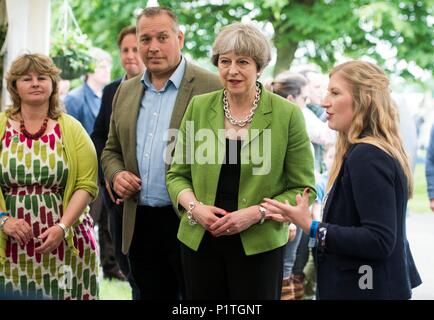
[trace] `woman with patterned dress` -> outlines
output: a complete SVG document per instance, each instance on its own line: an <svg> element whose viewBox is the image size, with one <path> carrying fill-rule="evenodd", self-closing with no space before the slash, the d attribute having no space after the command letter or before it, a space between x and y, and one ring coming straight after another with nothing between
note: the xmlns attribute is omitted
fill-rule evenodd
<svg viewBox="0 0 434 320"><path fill-rule="evenodd" d="M13 104L6 112L0 114L0 211L0 297L16 297L28 299L98 299L99 250L94 235L93 222L88 213L88 204L97 195L97 163L95 150L90 139L79 122L64 113L59 101L58 88L60 71L47 56L37 54L25 54L14 61L6 78L7 85Z"/></svg>

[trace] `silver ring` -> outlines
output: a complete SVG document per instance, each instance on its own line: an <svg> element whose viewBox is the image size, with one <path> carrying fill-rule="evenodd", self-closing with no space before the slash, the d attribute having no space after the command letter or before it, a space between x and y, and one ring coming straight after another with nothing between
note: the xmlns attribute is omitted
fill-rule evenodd
<svg viewBox="0 0 434 320"><path fill-rule="evenodd" d="M226 232L229 233L231 232L230 229L226 229Z"/></svg>

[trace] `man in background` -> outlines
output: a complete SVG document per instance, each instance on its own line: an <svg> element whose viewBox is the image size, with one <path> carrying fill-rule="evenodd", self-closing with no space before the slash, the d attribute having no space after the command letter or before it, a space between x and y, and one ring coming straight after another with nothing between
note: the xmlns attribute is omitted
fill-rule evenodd
<svg viewBox="0 0 434 320"><path fill-rule="evenodd" d="M91 137L95 145L99 161L106 142L108 137L113 98L119 86L122 82L143 74L145 67L138 53L136 30L135 26L123 28L118 36L117 43L120 53L120 61L125 74L120 78L115 80L106 86L103 91L100 111L96 119L94 129ZM117 274L117 265L119 265L121 272L128 280L132 288L132 296L134 300L138 299L138 292L132 276L130 272L127 256L122 253L122 214L123 204L116 205L110 187L106 187L104 176L99 164L99 182L105 208L107 214L102 216L100 220L100 225L104 224L108 226L109 233L104 236L110 236L114 253L115 261L111 260L106 262L106 269L103 274ZM110 259L114 255L109 255Z"/></svg>
<svg viewBox="0 0 434 320"><path fill-rule="evenodd" d="M85 80L83 84L69 92L64 99L64 103L68 113L77 119L84 127L89 135L92 133L95 121L100 109L102 93L103 88L110 82L112 65L112 59L109 53L99 48L92 48L90 54L95 60L95 68L94 72L85 76Z"/></svg>

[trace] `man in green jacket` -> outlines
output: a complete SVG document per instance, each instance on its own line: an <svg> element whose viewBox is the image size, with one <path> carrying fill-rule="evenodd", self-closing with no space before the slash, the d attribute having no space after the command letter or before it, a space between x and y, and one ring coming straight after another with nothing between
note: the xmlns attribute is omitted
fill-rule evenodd
<svg viewBox="0 0 434 320"><path fill-rule="evenodd" d="M180 246L176 236L179 224L179 220L173 209L165 184L166 165L170 161L165 161L168 142L168 130L178 128L189 101L195 95L213 91L221 87L217 76L186 61L181 52L185 35L180 31L176 17L169 9L157 7L151 7L143 10L137 19L137 27L140 55L147 69L143 76L136 77L121 84L114 98L109 137L102 155L102 165L105 176L109 181L118 198L117 202L124 201L123 222L123 239L122 250L128 256L134 281L138 284L141 299L178 299L183 297L183 285L179 251Z"/></svg>

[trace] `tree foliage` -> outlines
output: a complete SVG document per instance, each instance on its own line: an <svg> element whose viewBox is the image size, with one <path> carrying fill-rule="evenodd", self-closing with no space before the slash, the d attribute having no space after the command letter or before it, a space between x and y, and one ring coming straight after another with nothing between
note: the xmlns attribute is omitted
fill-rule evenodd
<svg viewBox="0 0 434 320"><path fill-rule="evenodd" d="M317 64L325 71L332 67L340 56L355 58L367 56L375 60L390 72L396 72L406 77L412 77L406 66L411 62L424 69L433 70L433 49L434 41L432 28L434 21L433 13L434 7L434 0L415 1L405 0L386 0L382 1L368 0L273 0L262 1L256 0L214 0L178 1L160 0L158 4L172 8L185 28L186 41L185 50L195 58L209 57L212 44L217 33L224 26L232 22L250 20L254 21L267 30L271 30L272 42L276 49L277 55L274 73L287 69L291 66L297 49L305 47L304 54L308 60ZM146 4L144 0L70 0L72 7L81 28L93 40L94 44L112 52L117 59L116 37L120 29L135 22L134 11ZM376 49L380 46L394 48L396 55L394 63L386 63L385 57Z"/></svg>

